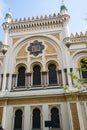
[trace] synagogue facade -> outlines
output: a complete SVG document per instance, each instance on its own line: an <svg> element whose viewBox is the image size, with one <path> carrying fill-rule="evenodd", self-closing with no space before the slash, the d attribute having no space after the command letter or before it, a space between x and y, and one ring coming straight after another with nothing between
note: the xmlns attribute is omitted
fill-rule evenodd
<svg viewBox="0 0 87 130"><path fill-rule="evenodd" d="M87 47L86 43L87 39L87 32L78 34L78 33L74 34L70 34L69 29L70 16L69 15L66 6L62 5L58 14L49 15L49 16L45 15L45 16L20 19L13 20L10 12L7 13L5 17L5 21L2 26L4 31L4 41L0 43L0 121L5 130L48 130L49 128L47 123L51 122L52 125L50 129L53 130L87 130L87 90L81 91L79 94L73 86L75 80L70 77L69 73L73 72L78 75L78 77L85 79L87 78L87 71L80 71L82 70L77 71L78 66L79 68L80 63L84 63L84 66L86 66L85 58L87 58ZM65 91L64 86L69 86L69 91ZM87 82L85 82L82 87L87 86ZM70 94L75 91L76 96Z"/></svg>

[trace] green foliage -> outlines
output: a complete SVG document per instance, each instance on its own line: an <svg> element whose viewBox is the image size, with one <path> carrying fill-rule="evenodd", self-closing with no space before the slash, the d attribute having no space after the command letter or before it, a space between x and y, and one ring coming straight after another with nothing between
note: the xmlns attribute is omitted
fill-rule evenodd
<svg viewBox="0 0 87 130"><path fill-rule="evenodd" d="M87 18L84 19L87 20Z"/></svg>
<svg viewBox="0 0 87 130"><path fill-rule="evenodd" d="M78 79L78 77L75 73L71 72L68 74L70 75L72 79Z"/></svg>
<svg viewBox="0 0 87 130"><path fill-rule="evenodd" d="M86 47L87 45L87 40L85 43Z"/></svg>
<svg viewBox="0 0 87 130"><path fill-rule="evenodd" d="M69 89L69 86L64 86L64 89L65 91Z"/></svg>
<svg viewBox="0 0 87 130"><path fill-rule="evenodd" d="M70 72L69 74L73 82L74 80L74 83L72 85L73 89L70 89L69 86L64 86L64 89L67 93L68 91L71 96L72 94L72 98L74 94L75 95L83 91L87 90L87 78L81 78L76 74L74 72ZM79 67L78 66L77 71L81 72L79 71L83 72L86 72L87 70L87 57L85 57L85 58L81 60Z"/></svg>

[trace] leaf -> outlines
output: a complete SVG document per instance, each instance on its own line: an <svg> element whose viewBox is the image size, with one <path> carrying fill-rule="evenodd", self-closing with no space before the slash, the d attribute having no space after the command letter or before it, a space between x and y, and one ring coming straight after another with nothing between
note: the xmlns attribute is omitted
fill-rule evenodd
<svg viewBox="0 0 87 130"><path fill-rule="evenodd" d="M72 77L70 78L77 79L78 79L78 77L75 73L71 72L68 74Z"/></svg>
<svg viewBox="0 0 87 130"><path fill-rule="evenodd" d="M68 90L69 88L69 86L64 86L64 90Z"/></svg>
<svg viewBox="0 0 87 130"><path fill-rule="evenodd" d="M87 18L84 19L87 20Z"/></svg>

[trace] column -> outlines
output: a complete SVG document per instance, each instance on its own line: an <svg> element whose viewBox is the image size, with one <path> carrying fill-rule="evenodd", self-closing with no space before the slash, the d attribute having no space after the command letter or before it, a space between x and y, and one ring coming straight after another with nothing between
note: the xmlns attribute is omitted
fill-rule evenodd
<svg viewBox="0 0 87 130"><path fill-rule="evenodd" d="M7 101L5 101L5 106L4 104L3 110L2 121L2 125L5 130L6 128L6 120L8 120L7 117L6 113L7 115Z"/></svg>
<svg viewBox="0 0 87 130"><path fill-rule="evenodd" d="M47 72L42 72L42 86L46 86L47 82Z"/></svg>
<svg viewBox="0 0 87 130"><path fill-rule="evenodd" d="M2 117L3 111L3 107L0 106L0 121L2 124Z"/></svg>
<svg viewBox="0 0 87 130"><path fill-rule="evenodd" d="M24 130L31 130L30 127L30 106L29 105L25 105L24 112Z"/></svg>
<svg viewBox="0 0 87 130"><path fill-rule="evenodd" d="M8 89L9 81L9 73L7 73L6 76L6 89L5 87L6 91Z"/></svg>
<svg viewBox="0 0 87 130"><path fill-rule="evenodd" d="M33 73L31 73L30 80L30 89L33 85Z"/></svg>
<svg viewBox="0 0 87 130"><path fill-rule="evenodd" d="M12 91L17 85L16 84L16 74L12 74L12 89L11 87Z"/></svg>
<svg viewBox="0 0 87 130"><path fill-rule="evenodd" d="M1 78L0 85L0 90L2 90L2 86L3 80L3 74L1 74Z"/></svg>
<svg viewBox="0 0 87 130"><path fill-rule="evenodd" d="M65 67L64 71L65 77L65 85L68 85L68 80L67 69Z"/></svg>
<svg viewBox="0 0 87 130"><path fill-rule="evenodd" d="M73 125L72 121L72 117L71 116L73 115L71 115L70 102L67 101L66 103L67 107L68 114L69 122L69 128L70 130L74 130L72 125Z"/></svg>
<svg viewBox="0 0 87 130"><path fill-rule="evenodd" d="M26 76L25 85L28 89L29 88L31 87L31 73L26 73Z"/></svg>
<svg viewBox="0 0 87 130"><path fill-rule="evenodd" d="M62 78L62 74L61 70L58 70L58 74L59 82L59 86L62 86L63 85Z"/></svg>
<svg viewBox="0 0 87 130"><path fill-rule="evenodd" d="M12 117L13 119L13 106L7 106L6 111L5 122L4 129L7 130L12 130L14 126L13 121Z"/></svg>
<svg viewBox="0 0 87 130"><path fill-rule="evenodd" d="M77 106L78 114L80 125L81 130L86 130L87 128L87 121L85 107L84 102L77 102Z"/></svg>
<svg viewBox="0 0 87 130"><path fill-rule="evenodd" d="M87 119L87 102L84 103L85 107L86 117Z"/></svg>
<svg viewBox="0 0 87 130"><path fill-rule="evenodd" d="M29 88L29 73L26 73L25 76L25 84L26 88Z"/></svg>
<svg viewBox="0 0 87 130"><path fill-rule="evenodd" d="M42 110L43 116L43 130L48 130L50 128L46 127L45 126L45 121L48 121L49 119L49 113L48 106L49 105L45 104L43 106L43 112Z"/></svg>
<svg viewBox="0 0 87 130"><path fill-rule="evenodd" d="M73 68L70 68L70 72L72 73L73 72ZM73 85L73 78L71 76L71 81Z"/></svg>
<svg viewBox="0 0 87 130"><path fill-rule="evenodd" d="M66 85L65 80L65 78L64 69L60 72L62 72L62 86L65 86Z"/></svg>
<svg viewBox="0 0 87 130"><path fill-rule="evenodd" d="M6 87L6 76L7 72L8 64L9 59L7 58L9 58L8 53L7 51L5 58L4 57L4 62L3 69L4 67L3 78L2 87L2 91L5 91Z"/></svg>
<svg viewBox="0 0 87 130"><path fill-rule="evenodd" d="M60 116L62 117L60 117L62 129L65 130L72 130L70 128L70 124L68 112L67 103L62 103L61 106L61 115Z"/></svg>
<svg viewBox="0 0 87 130"><path fill-rule="evenodd" d="M49 86L49 71L47 71L46 76L46 86Z"/></svg>
<svg viewBox="0 0 87 130"><path fill-rule="evenodd" d="M8 34L9 28L8 23L4 23L7 25L3 26L4 30L4 48L3 48L5 51L6 52L2 54L4 54L4 67L3 65L4 70L3 75L3 80L4 78L2 85L2 90L5 91L6 83L6 77L7 69L9 61L9 52L7 51L8 41L8 36L9 32Z"/></svg>

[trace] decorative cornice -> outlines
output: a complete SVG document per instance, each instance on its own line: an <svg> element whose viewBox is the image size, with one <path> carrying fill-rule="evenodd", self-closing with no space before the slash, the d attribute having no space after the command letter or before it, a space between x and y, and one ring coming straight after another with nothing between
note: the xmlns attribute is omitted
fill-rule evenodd
<svg viewBox="0 0 87 130"><path fill-rule="evenodd" d="M71 44L82 43L86 43L87 41L87 30L84 35L81 31L79 35L76 31L76 34L75 35L71 33L70 37L67 37L63 39L64 44L66 44L67 48L68 46L68 49Z"/></svg>
<svg viewBox="0 0 87 130"><path fill-rule="evenodd" d="M63 27L63 24L66 22L68 22L70 17L68 16L70 15L64 14L66 15L62 15L59 13L57 14L55 14L47 16L47 15L39 17L37 15L36 19L35 17L30 18L32 19L28 18L27 20L25 17L22 21L21 17L18 21L18 19L12 20L10 23L6 24L8 23L3 23L3 25L4 31L7 26L8 24L9 29L9 33L26 32L24 31L34 31L47 29L51 29L59 27Z"/></svg>

